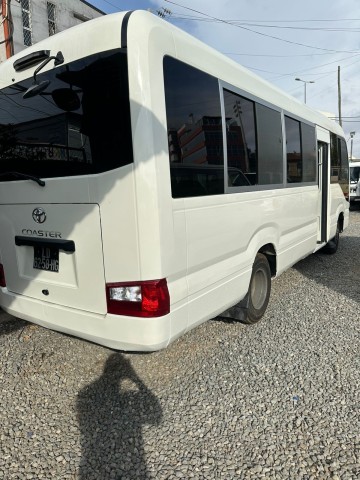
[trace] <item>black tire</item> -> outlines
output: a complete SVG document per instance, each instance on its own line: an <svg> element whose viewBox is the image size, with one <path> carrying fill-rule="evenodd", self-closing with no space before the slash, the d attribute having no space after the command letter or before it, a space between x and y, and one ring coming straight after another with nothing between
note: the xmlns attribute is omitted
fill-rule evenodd
<svg viewBox="0 0 360 480"><path fill-rule="evenodd" d="M247 298L247 314L244 323L253 324L259 321L265 313L269 300L271 289L271 273L268 261L265 255L258 253L256 256L253 266L252 273Z"/></svg>
<svg viewBox="0 0 360 480"><path fill-rule="evenodd" d="M339 244L340 236L340 229L339 224L338 222L335 236L322 248L322 251L327 254L334 254L337 252Z"/></svg>

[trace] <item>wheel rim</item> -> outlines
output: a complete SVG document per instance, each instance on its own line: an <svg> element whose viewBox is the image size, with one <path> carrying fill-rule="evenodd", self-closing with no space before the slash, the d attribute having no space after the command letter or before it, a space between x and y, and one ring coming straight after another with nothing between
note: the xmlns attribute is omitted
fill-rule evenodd
<svg viewBox="0 0 360 480"><path fill-rule="evenodd" d="M266 300L267 296L267 278L265 273L261 268L254 273L251 285L251 299L254 309L260 310L263 306Z"/></svg>

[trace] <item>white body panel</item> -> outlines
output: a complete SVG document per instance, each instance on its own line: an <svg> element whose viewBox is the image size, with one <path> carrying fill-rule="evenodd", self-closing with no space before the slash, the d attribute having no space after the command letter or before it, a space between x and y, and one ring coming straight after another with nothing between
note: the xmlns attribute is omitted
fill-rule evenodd
<svg viewBox="0 0 360 480"><path fill-rule="evenodd" d="M0 183L0 261L3 265L8 286L0 290L0 305L8 312L47 327L73 334L110 347L128 350L154 350L163 348L187 330L222 312L242 299L247 293L254 259L260 248L270 243L276 253L276 272L277 276L302 258L321 248L325 242L319 244L320 190L317 185L178 199L171 198L163 70L163 59L166 54L177 58L220 79L317 125L318 140L329 142L329 131L342 135L341 129L325 117L309 109L223 56L188 35L145 12L134 12L128 19L127 40L131 118L134 163L109 172L90 176L48 179L46 189L28 181ZM44 207L53 222L47 229L63 232L64 238L75 240L76 250L71 260L66 254L59 256L64 272L52 283L53 273L33 271L29 257L24 260L23 252L32 247L14 246L14 236L19 235L31 220L31 213L34 207ZM146 319L108 314L106 308L105 283L149 280L167 278L171 302L169 314L158 318ZM35 51L41 49L61 50L67 62L104 50L119 48L121 27L124 14L114 14L98 19L54 36L31 48ZM327 240L335 235L338 217L344 215L344 229L348 222L348 208L338 185L331 185L328 191L329 211L327 229ZM15 58L1 66L1 78L11 79L14 75L12 65ZM29 71L15 73L16 81L29 77ZM51 293L45 300L39 292L46 285Z"/></svg>

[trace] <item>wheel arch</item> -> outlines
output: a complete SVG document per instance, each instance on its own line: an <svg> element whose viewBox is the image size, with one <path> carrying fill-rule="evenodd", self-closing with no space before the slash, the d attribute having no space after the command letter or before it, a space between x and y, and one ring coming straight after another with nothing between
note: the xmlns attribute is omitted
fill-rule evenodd
<svg viewBox="0 0 360 480"><path fill-rule="evenodd" d="M277 272L277 257L275 248L273 244L269 243L267 244L262 246L258 251L258 253L262 253L267 259L270 267L271 277L275 277Z"/></svg>
<svg viewBox="0 0 360 480"><path fill-rule="evenodd" d="M277 273L278 268L277 255L277 246L279 245L280 233L280 229L278 224L274 223L263 225L255 232L250 241L247 247L247 251L251 258L253 263L258 252L266 256L270 267L271 277L275 277Z"/></svg>
<svg viewBox="0 0 360 480"><path fill-rule="evenodd" d="M342 233L344 228L344 212L341 211L338 216L338 222L340 233Z"/></svg>

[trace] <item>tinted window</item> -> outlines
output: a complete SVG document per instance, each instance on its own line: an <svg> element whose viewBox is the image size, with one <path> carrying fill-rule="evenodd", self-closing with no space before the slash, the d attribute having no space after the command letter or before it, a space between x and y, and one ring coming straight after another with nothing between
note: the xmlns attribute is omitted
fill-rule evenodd
<svg viewBox="0 0 360 480"><path fill-rule="evenodd" d="M46 87L36 95L23 99L23 93L35 83L33 77L4 89L0 90L0 173L14 171L35 175L44 178L97 173L113 169L132 162L132 151L126 56L118 52L110 51L85 58L37 75L37 83L50 82ZM12 176L1 176L0 180L14 180Z"/></svg>
<svg viewBox="0 0 360 480"><path fill-rule="evenodd" d="M278 184L283 184L283 145L282 136L281 113L272 109L256 103L257 136L258 140L258 181L259 185Z"/></svg>
<svg viewBox="0 0 360 480"><path fill-rule="evenodd" d="M172 188L172 194L174 198L224 193L224 189L222 124L218 80L212 76L170 57L164 57L164 79L169 151L170 168ZM200 175L200 169L204 169L204 176Z"/></svg>
<svg viewBox="0 0 360 480"><path fill-rule="evenodd" d="M344 193L348 193L349 187L349 169L347 148L345 140L341 138L334 134L331 134L330 141L331 139L331 149L330 153L331 167L331 183L339 183Z"/></svg>
<svg viewBox="0 0 360 480"><path fill-rule="evenodd" d="M301 150L300 122L285 116L286 143L287 161L287 182L291 183L296 182L302 182L303 170Z"/></svg>
<svg viewBox="0 0 360 480"><path fill-rule="evenodd" d="M331 168L331 183L338 183L339 179L340 169L340 154L337 135L333 134L331 134L331 148L330 152Z"/></svg>
<svg viewBox="0 0 360 480"><path fill-rule="evenodd" d="M255 121L254 102L226 90L224 90L224 100L226 124L227 154L228 169L235 168L242 173L241 179L244 175L249 180L248 184L257 184L257 162L256 139ZM229 175L229 186L241 186L230 182L231 177Z"/></svg>
<svg viewBox="0 0 360 480"><path fill-rule="evenodd" d="M348 194L349 190L349 166L347 146L345 141L343 138L339 138L340 157L341 157L340 164L339 183L342 189L345 194Z"/></svg>
<svg viewBox="0 0 360 480"><path fill-rule="evenodd" d="M303 177L302 180L304 182L316 182L317 178L317 170L316 147L316 140L315 127L302 123L301 124L301 130L302 152Z"/></svg>

